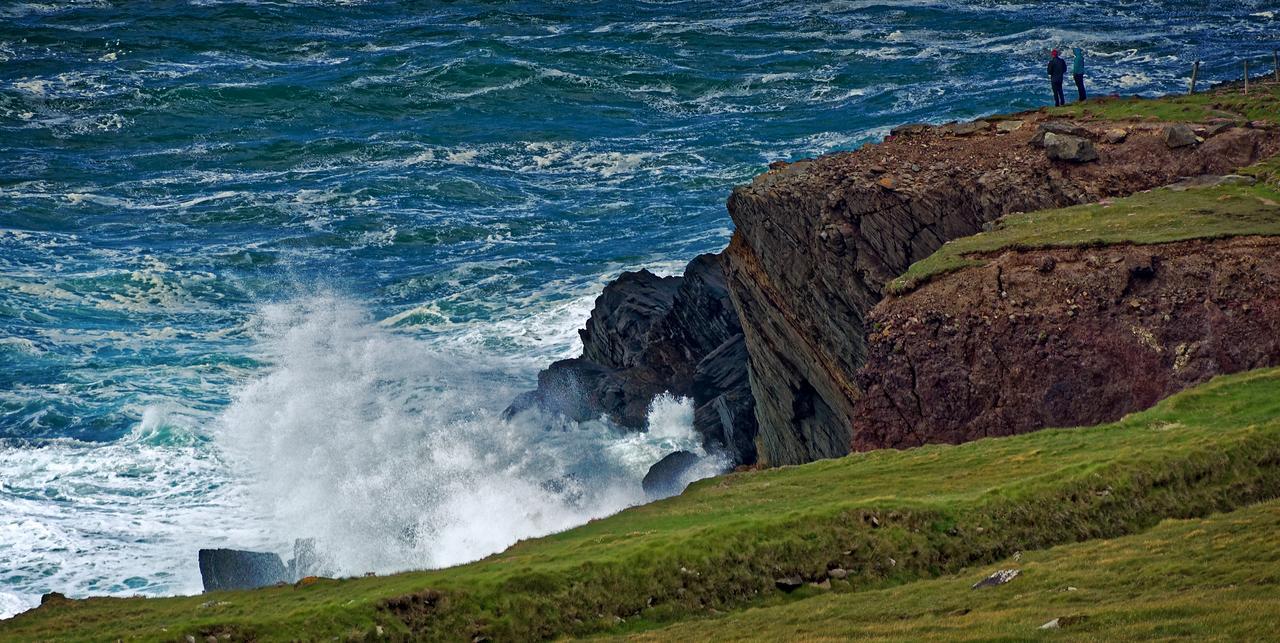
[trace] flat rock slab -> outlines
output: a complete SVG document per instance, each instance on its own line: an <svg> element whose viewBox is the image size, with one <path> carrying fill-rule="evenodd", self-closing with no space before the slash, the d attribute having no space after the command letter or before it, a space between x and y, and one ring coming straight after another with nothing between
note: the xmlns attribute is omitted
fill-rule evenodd
<svg viewBox="0 0 1280 643"><path fill-rule="evenodd" d="M1020 570L1014 569L998 570L985 578L972 585L971 589L978 589L997 586L1005 584L1013 580L1020 575Z"/></svg>

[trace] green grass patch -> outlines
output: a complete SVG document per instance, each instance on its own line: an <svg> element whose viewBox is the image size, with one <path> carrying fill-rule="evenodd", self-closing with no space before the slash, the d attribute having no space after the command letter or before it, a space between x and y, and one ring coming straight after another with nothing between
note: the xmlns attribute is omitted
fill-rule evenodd
<svg viewBox="0 0 1280 643"><path fill-rule="evenodd" d="M856 591L837 580L826 594L781 605L696 620L630 636L633 641L849 640L869 638L888 640L1022 640L1040 637L1106 641L1183 639L1239 641L1272 639L1275 635L1274 614L1280 612L1280 552L1274 536L1280 532L1280 502L1273 501L1203 519L1168 521L1140 535L1056 547L938 579L918 581L887 589ZM971 586L997 569L1018 569L1022 574L1006 585L974 591ZM1054 618L1067 624L1055 630L1039 629Z"/></svg>
<svg viewBox="0 0 1280 643"><path fill-rule="evenodd" d="M993 230L948 241L932 255L914 264L902 275L887 285L886 293L900 296L939 276L965 268L985 265L990 257L1002 251L1123 244L1155 244L1191 240L1256 235L1280 235L1280 159L1274 158L1239 171L1259 179L1253 186L1228 185L1179 191L1162 188L1100 203L1011 215L999 219Z"/></svg>
<svg viewBox="0 0 1280 643"><path fill-rule="evenodd" d="M1100 97L1084 102L1045 110L1050 114L1080 119L1115 120L1153 120L1179 122L1203 122L1216 118L1248 121L1255 120L1278 120L1277 107L1280 102L1280 83L1254 83L1246 96L1239 87L1225 87L1189 95L1166 96L1155 100L1137 97L1115 98Z"/></svg>
<svg viewBox="0 0 1280 643"><path fill-rule="evenodd" d="M567 532L521 543L484 561L445 570L322 582L313 585L158 599L94 599L55 604L0 623L0 640L172 640L208 634L267 640L376 637L376 633L431 639L531 640L656 626L715 612L786 602L819 591L808 588L787 596L775 589L774 579L791 574L818 581L835 565L850 571L849 591L877 590L989 564L1017 551L1141 532L1165 518L1197 517L1280 496L1280 368L1219 378L1168 399L1152 409L1104 426L1040 432L961 445L866 453L800 466L734 474L697 483L681 496L626 511Z"/></svg>

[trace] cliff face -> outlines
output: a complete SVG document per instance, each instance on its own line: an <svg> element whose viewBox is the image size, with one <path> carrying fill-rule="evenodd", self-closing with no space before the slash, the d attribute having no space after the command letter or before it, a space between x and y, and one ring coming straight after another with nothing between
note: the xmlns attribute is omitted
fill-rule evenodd
<svg viewBox="0 0 1280 643"><path fill-rule="evenodd" d="M1147 246L1122 246L1005 252L986 265L943 276L907 295L882 302L870 315L869 357L858 379L865 393L855 406L853 445L858 450L911 447L934 442L954 443L1056 426L1080 426L1112 421L1211 377L1280 363L1280 266L1280 239L1249 237L1215 241L1195 241Z"/></svg>
<svg viewBox="0 0 1280 643"><path fill-rule="evenodd" d="M665 393L692 399L695 406L694 424L707 448L723 450L738 464L755 463L755 418L751 411L754 404L746 376L746 358L738 319L726 289L724 257L710 254L694 258L681 277L659 277L647 271L626 272L605 287L580 335L583 346L581 357L556 362L539 374L537 389L519 396L505 412L510 417L534 409L578 422L605 417L618 426L641 431L647 427L647 412L655 396Z"/></svg>
<svg viewBox="0 0 1280 643"><path fill-rule="evenodd" d="M1280 150L1277 131L1224 125L1198 128L1203 142L1171 148L1164 125L1092 123L1082 126L1031 115L1021 121L981 122L956 126L902 128L887 142L854 152L776 166L747 185L735 188L727 204L737 228L728 250L730 293L742 326L759 429L757 440L761 462L772 465L793 464L849 452L863 387L857 374L867 355L867 313L879 301L885 284L948 240L980 232L984 225L1003 215L1095 201L1173 183L1178 177L1226 173ZM1098 157L1097 162L1077 163L1050 159L1043 147L1046 130L1090 142Z"/></svg>

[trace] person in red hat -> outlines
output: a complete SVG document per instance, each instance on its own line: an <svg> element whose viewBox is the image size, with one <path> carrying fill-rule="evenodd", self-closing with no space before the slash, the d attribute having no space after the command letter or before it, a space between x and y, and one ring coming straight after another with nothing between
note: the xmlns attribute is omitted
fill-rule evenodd
<svg viewBox="0 0 1280 643"><path fill-rule="evenodd" d="M1054 49L1051 54L1051 59L1048 65L1048 71L1051 81L1054 95L1055 107L1065 105L1065 97L1063 89L1064 76L1067 70L1067 64L1060 56L1059 50Z"/></svg>

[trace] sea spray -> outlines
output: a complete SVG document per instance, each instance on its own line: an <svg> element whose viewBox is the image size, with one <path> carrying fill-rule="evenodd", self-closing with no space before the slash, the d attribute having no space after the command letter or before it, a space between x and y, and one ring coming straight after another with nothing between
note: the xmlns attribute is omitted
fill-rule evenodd
<svg viewBox="0 0 1280 643"><path fill-rule="evenodd" d="M601 420L552 429L531 417L508 424L498 414L518 388L503 360L493 356L442 352L440 347L381 324L352 301L331 295L263 307L254 331L268 371L242 388L219 420L218 441L239 470L279 552L296 538L314 538L338 575L457 565L499 551L520 539L559 531L644 501L639 482L649 466L671 450L698 450L689 401L662 397L653 405L650 433L622 433Z"/></svg>

